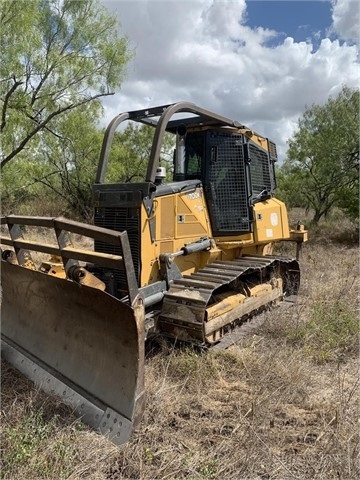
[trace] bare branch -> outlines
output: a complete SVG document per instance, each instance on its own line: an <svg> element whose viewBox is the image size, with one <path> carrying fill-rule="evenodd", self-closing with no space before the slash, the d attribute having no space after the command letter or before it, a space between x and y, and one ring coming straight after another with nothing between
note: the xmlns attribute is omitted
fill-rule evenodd
<svg viewBox="0 0 360 480"><path fill-rule="evenodd" d="M74 104L71 104L65 107L60 108L56 111L52 112L47 118L40 123L37 123L36 118L31 118L37 125L22 141L10 154L1 161L1 169L13 158L21 151L34 136L38 132L45 127L55 117L65 112L76 108L87 103L96 99L104 96L113 95L113 93L101 93L103 94L98 94L85 99Z"/></svg>
<svg viewBox="0 0 360 480"><path fill-rule="evenodd" d="M0 128L0 132L1 130L2 132L6 125L6 114L9 101L9 100L11 96L15 91L23 82L21 81L16 80L15 76L13 77L14 83L10 89L5 96L2 111L1 123Z"/></svg>

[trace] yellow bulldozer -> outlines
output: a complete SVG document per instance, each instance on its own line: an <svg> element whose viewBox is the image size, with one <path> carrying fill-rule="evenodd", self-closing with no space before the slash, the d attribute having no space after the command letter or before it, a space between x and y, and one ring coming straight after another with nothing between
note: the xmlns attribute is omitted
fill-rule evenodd
<svg viewBox="0 0 360 480"><path fill-rule="evenodd" d="M219 344L243 322L263 309L279 303L298 292L300 280L298 253L308 233L301 226L290 231L285 204L273 196L276 187L275 168L277 153L274 143L242 124L188 102L179 103L123 113L115 117L106 129L93 191L94 221L91 225L60 218L7 215L1 218L2 354L13 365L48 393L58 395L86 423L119 444L126 442L139 422L145 407L144 382L145 342L154 336L161 336L207 348ZM105 183L112 142L117 129L125 120L154 127L154 136L145 180L141 183ZM166 173L159 163L164 137L168 132L174 135L173 180L166 183ZM297 251L294 259L272 254L275 241L296 241ZM50 229L54 240L41 242L26 237L30 227ZM92 239L93 249L77 248L74 239L80 236Z"/></svg>

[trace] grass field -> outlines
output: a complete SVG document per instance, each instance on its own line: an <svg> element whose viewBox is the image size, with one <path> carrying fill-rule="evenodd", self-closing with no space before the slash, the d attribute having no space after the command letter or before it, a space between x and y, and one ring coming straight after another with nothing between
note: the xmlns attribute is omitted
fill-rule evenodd
<svg viewBox="0 0 360 480"><path fill-rule="evenodd" d="M291 309L268 312L266 322L254 334L224 352L199 353L191 349L175 349L165 344L160 350L149 351L146 361L147 406L141 426L127 445L117 447L81 424L67 407L39 391L28 381L6 364L2 364L2 435L1 478L18 480L41 479L112 479L194 479L244 480L249 479L291 479L352 480L360 477L359 452L359 400L358 339L359 327L358 306L359 290L358 248L356 244L344 243L344 229L325 227L315 232L311 241L304 247L301 260L302 282L298 303ZM288 243L278 248L285 253L290 252Z"/></svg>

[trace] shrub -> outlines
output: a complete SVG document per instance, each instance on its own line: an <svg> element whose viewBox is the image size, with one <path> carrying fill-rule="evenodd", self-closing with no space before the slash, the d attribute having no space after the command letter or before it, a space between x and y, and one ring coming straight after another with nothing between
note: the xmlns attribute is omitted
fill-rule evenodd
<svg viewBox="0 0 360 480"><path fill-rule="evenodd" d="M357 335L359 332L359 323L355 315L345 303L339 299L333 302L318 302L313 305L310 320L300 326L289 327L287 333L292 340L300 343L305 352L311 356L315 361L321 363L329 361L340 360L347 353L355 352L357 344Z"/></svg>

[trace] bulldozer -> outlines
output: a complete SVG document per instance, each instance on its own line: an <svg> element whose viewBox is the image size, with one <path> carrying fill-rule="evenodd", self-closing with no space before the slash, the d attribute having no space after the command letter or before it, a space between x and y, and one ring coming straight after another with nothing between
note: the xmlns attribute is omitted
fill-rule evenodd
<svg viewBox="0 0 360 480"><path fill-rule="evenodd" d="M290 230L285 203L275 198L277 149L273 142L240 123L189 102L183 102L121 113L112 120L105 131L96 177L93 187L94 220L92 225L62 218L9 215L1 216L2 356L45 391L58 396L86 423L118 444L126 443L139 424L145 408L144 370L146 342L155 337L193 344L206 349L217 345L240 325L264 309L277 305L298 292L300 281L299 252L308 232L300 225ZM111 148L116 131L124 121L153 127L154 135L145 178L142 183L106 183ZM174 136L172 179L167 181L166 167L160 165L161 148L168 133ZM280 241L293 241L296 245L296 257L284 257L273 253L274 244ZM41 241L27 238L27 233L32 227L50 230L53 240ZM93 247L77 247L75 239L90 237Z"/></svg>

